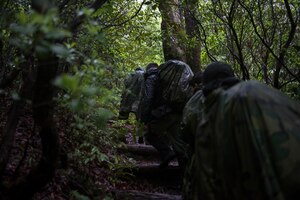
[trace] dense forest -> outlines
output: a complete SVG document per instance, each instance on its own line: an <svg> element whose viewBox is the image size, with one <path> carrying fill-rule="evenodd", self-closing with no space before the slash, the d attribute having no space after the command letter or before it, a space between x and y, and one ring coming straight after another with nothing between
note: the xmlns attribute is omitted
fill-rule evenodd
<svg viewBox="0 0 300 200"><path fill-rule="evenodd" d="M237 76L243 80L258 80L283 92L295 100L300 100L300 2L296 0L222 0L117 0L113 1L103 0L86 1L68 0L0 0L1 15L0 20L0 149L0 194L2 199L70 199L110 199L110 188L123 186L131 175L126 169L133 164L130 159L118 153L117 148L122 146L126 132L134 132L134 119L123 121L116 121L124 78L138 66L144 68L148 63L155 62L160 64L170 59L178 59L187 63L194 72L203 71L208 64L214 61L223 61L231 64Z"/></svg>

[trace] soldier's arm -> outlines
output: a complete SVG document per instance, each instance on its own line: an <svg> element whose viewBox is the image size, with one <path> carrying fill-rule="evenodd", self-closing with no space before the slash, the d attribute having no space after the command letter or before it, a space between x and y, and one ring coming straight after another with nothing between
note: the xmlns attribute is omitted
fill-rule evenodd
<svg viewBox="0 0 300 200"><path fill-rule="evenodd" d="M149 77L145 80L144 87L145 85L143 97L143 102L141 102L142 108L141 117L141 121L146 123L148 120L150 116L151 110L153 106L153 103L155 96L157 81L157 77L158 76L154 75Z"/></svg>

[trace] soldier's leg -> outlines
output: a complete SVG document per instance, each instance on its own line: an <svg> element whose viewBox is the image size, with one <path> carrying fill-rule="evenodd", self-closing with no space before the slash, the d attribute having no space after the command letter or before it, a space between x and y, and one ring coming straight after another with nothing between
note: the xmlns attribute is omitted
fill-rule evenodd
<svg viewBox="0 0 300 200"><path fill-rule="evenodd" d="M174 159L175 155L170 146L170 144L168 138L166 134L166 127L162 120L152 120L148 125L148 129L146 134L145 135L145 139L153 146L157 149L160 154L161 160L160 168L161 167L166 167L171 160Z"/></svg>
<svg viewBox="0 0 300 200"><path fill-rule="evenodd" d="M182 116L178 114L171 114L169 117L169 121L170 125L168 128L167 133L169 140L172 146L175 153L176 153L179 165L182 170L182 174L184 170L187 162L188 157L187 152L187 145L182 139L180 135L180 124Z"/></svg>
<svg viewBox="0 0 300 200"><path fill-rule="evenodd" d="M140 144L144 144L144 124L141 122L137 112L134 112L135 116L135 122L136 120L135 126L135 130L137 131L135 131L138 138L138 141L136 141Z"/></svg>

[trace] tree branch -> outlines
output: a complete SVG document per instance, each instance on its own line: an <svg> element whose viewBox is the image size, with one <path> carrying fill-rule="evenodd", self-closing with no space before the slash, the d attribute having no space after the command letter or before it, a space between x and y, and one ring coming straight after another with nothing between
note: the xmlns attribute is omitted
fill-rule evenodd
<svg viewBox="0 0 300 200"><path fill-rule="evenodd" d="M241 72L242 70L243 80L247 80L250 79L248 70L245 64L244 60L244 56L242 50L241 44L241 40L239 38L236 30L233 24L234 14L234 12L236 8L236 0L234 0L231 5L230 7L230 11L228 16L224 14L227 20L227 21L223 19L223 16L217 13L217 11L215 5L214 6L214 14L224 23L228 26L230 30L233 35L233 40L237 49L238 52L237 53L236 59L240 66ZM219 0L219 2L220 6L223 10L221 1Z"/></svg>
<svg viewBox="0 0 300 200"><path fill-rule="evenodd" d="M72 21L69 27L72 33L75 33L80 25L83 23L86 18L86 15L83 15L79 16ZM94 12L95 12L103 6L108 0L97 0L90 6L89 7L89 8L94 10Z"/></svg>
<svg viewBox="0 0 300 200"><path fill-rule="evenodd" d="M198 25L199 25L201 29L204 36L204 39L201 38L201 35L199 31L198 30L198 34L204 43L204 47L207 54L211 61L217 61L217 60L210 52L208 48L207 41L207 36L205 28L204 29L203 25L199 19L198 21L198 18L192 13L189 14L193 17L193 18L197 24Z"/></svg>
<svg viewBox="0 0 300 200"><path fill-rule="evenodd" d="M290 71L288 67L284 64L282 59L283 59L287 49L289 46L291 42L294 37L296 28L297 25L292 23L291 25L292 27L291 31L290 31L288 39L284 46L284 48L282 49L279 57L276 55L272 49L258 31L257 27L255 24L255 22L252 13L246 5L240 0L238 0L239 3L246 11L247 12L253 27L256 34L259 38L265 47L269 50L273 57L277 60L278 66L279 68L279 65L283 66L289 74L293 77L300 83L300 78L298 77ZM289 9L290 9L288 2L285 0L285 4L288 10ZM274 85L277 89L279 86L279 84L275 84L274 82ZM278 71L277 73L279 73Z"/></svg>
<svg viewBox="0 0 300 200"><path fill-rule="evenodd" d="M108 28L116 26L121 26L128 22L134 18L138 15L142 8L142 7L146 1L147 0L143 0L143 1L138 9L135 13L134 15L133 15L128 19L120 23L116 24L113 24L107 25L103 28Z"/></svg>

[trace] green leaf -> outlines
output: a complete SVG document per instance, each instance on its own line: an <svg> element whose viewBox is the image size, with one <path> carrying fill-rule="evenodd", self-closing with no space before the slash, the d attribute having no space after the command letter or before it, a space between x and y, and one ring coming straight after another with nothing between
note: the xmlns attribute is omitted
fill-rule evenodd
<svg viewBox="0 0 300 200"><path fill-rule="evenodd" d="M102 153L100 153L100 156L98 158L101 162L106 161L110 160L109 159L108 156Z"/></svg>
<svg viewBox="0 0 300 200"><path fill-rule="evenodd" d="M83 15L87 16L91 16L94 11L94 9L89 8L85 8L83 9L78 12L78 16L83 16Z"/></svg>
<svg viewBox="0 0 300 200"><path fill-rule="evenodd" d="M21 24L25 24L27 22L27 18L26 14L22 11L20 11L19 16L19 20Z"/></svg>
<svg viewBox="0 0 300 200"><path fill-rule="evenodd" d="M11 30L16 33L22 33L20 34L30 35L34 33L37 29L34 25L30 24L25 25L11 24L10 27Z"/></svg>
<svg viewBox="0 0 300 200"><path fill-rule="evenodd" d="M95 95L98 91L98 88L94 87L90 87L92 86L83 88L82 93L86 96L91 96Z"/></svg>
<svg viewBox="0 0 300 200"><path fill-rule="evenodd" d="M81 194L77 191L72 191L70 192L71 198L70 196L71 200L90 200L90 198L86 196Z"/></svg>
<svg viewBox="0 0 300 200"><path fill-rule="evenodd" d="M54 81L54 85L62 88L68 91L73 92L78 89L79 81L78 77L73 76L65 74L64 74L59 77L57 77Z"/></svg>
<svg viewBox="0 0 300 200"><path fill-rule="evenodd" d="M48 55L50 51L49 52L49 48L44 45L39 45L39 44L37 45L35 51L36 49L36 53L39 58L43 58L48 56L46 55Z"/></svg>
<svg viewBox="0 0 300 200"><path fill-rule="evenodd" d="M102 199L105 200L115 200L113 198L109 196L106 196Z"/></svg>
<svg viewBox="0 0 300 200"><path fill-rule="evenodd" d="M13 91L11 95L13 100L16 100L14 101L19 100L21 99L19 95L16 91Z"/></svg>
<svg viewBox="0 0 300 200"><path fill-rule="evenodd" d="M110 111L106 109L102 108L98 108L96 114L92 116L95 120L96 126L101 129L102 127L103 129L106 125L107 120L111 118L113 115L114 114Z"/></svg>
<svg viewBox="0 0 300 200"><path fill-rule="evenodd" d="M56 29L49 32L46 32L45 38L46 37L48 39L52 39L56 40L61 39L68 37L71 37L72 35L69 31L63 30L58 30Z"/></svg>
<svg viewBox="0 0 300 200"><path fill-rule="evenodd" d="M83 102L78 99L73 99L69 104L71 110L77 112L82 111L84 108L84 106Z"/></svg>
<svg viewBox="0 0 300 200"><path fill-rule="evenodd" d="M58 56L58 57L63 58L68 58L66 57L70 56L71 53L69 49L64 46L60 44L54 44L56 45L51 45L50 49L52 49L50 50Z"/></svg>

